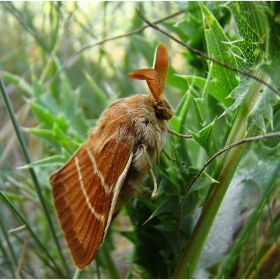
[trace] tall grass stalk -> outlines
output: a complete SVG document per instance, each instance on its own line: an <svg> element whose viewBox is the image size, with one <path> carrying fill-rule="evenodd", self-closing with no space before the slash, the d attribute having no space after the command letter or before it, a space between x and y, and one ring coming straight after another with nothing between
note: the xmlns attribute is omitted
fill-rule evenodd
<svg viewBox="0 0 280 280"><path fill-rule="evenodd" d="M39 183L35 172L33 168L29 168L30 175L32 179L40 201L43 210L48 224L51 235L57 247L66 275L69 277L69 270L64 257L62 253L60 245L53 226L53 223L49 214ZM8 112L14 128L20 146L24 157L27 165L31 163L28 151L17 121L14 113L12 105L10 101L3 81L0 75L0 87L3 98ZM13 211L21 220L27 227L30 231L33 237L36 241L41 247L48 255L54 264L57 268L59 270L56 263L48 253L48 250L45 248L36 235L31 229L30 227L19 213L7 199L5 199L8 204ZM1 191L1 195L4 199L5 197Z"/></svg>

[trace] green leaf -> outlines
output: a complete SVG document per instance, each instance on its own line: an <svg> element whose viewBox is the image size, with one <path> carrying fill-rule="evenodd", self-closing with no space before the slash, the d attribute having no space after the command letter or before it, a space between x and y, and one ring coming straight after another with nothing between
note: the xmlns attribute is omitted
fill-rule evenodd
<svg viewBox="0 0 280 280"><path fill-rule="evenodd" d="M205 109L205 99L203 98L199 98L193 97L193 99L197 115L198 122L200 126L200 127L204 127L207 123L209 118L208 119L207 111L209 111Z"/></svg>
<svg viewBox="0 0 280 280"><path fill-rule="evenodd" d="M43 89L42 85L38 80L35 74L35 70L33 64L31 64L31 74L32 86L34 94L35 99L36 98L39 98L42 93L43 93Z"/></svg>
<svg viewBox="0 0 280 280"><path fill-rule="evenodd" d="M189 93L190 92L186 92L183 97L180 101L174 113L174 115L170 121L171 125L175 131L182 133L186 133L184 131L184 124L187 113L190 105L191 97Z"/></svg>
<svg viewBox="0 0 280 280"><path fill-rule="evenodd" d="M17 75L9 73L9 72L4 71L0 73L3 78L4 79L8 81L16 84L21 89L25 92L32 96L34 94L32 86L28 83L21 77Z"/></svg>
<svg viewBox="0 0 280 280"><path fill-rule="evenodd" d="M253 2L249 1L230 1L232 2L227 2L226 7L228 7L235 17L235 21L238 28L238 31L241 37L247 42L262 43L268 31L268 25L267 20L265 15L260 7L260 3Z"/></svg>
<svg viewBox="0 0 280 280"><path fill-rule="evenodd" d="M280 32L279 23L276 22L275 19L274 15L270 14L270 12L266 10L266 15L268 23L269 36L268 36L265 55L266 60L264 61L263 62L261 66L264 71L268 74L271 79L273 84L278 90L279 92L280 82L279 76L280 70Z"/></svg>
<svg viewBox="0 0 280 280"><path fill-rule="evenodd" d="M84 142L87 138L87 133L89 129L89 125L87 123L85 118L84 113L81 109L78 109L76 112L75 116L73 116L71 121L70 124L72 129L78 137L78 139L76 138L75 140L79 142Z"/></svg>
<svg viewBox="0 0 280 280"><path fill-rule="evenodd" d="M47 108L45 108L37 103L35 100L28 100L28 102L36 118L42 127L46 129L51 129L56 121L57 117L52 114ZM60 119L60 123L62 124L62 127L66 128L67 126L63 119Z"/></svg>
<svg viewBox="0 0 280 280"><path fill-rule="evenodd" d="M179 202L177 197L169 197L169 198L162 202L152 214L145 222L144 224L146 223L155 217L161 214L166 213L175 213L177 214L179 210Z"/></svg>
<svg viewBox="0 0 280 280"><path fill-rule="evenodd" d="M59 126L55 123L53 126L52 133L53 131L52 137L56 139L62 147L68 151L73 152L79 147L79 143L74 142L73 140L69 141L69 135L67 134L62 130L61 130Z"/></svg>
<svg viewBox="0 0 280 280"><path fill-rule="evenodd" d="M67 158L65 158L65 155L57 155L42 159L20 167L17 167L17 169L26 169L32 167L38 167L55 166L60 166L64 164Z"/></svg>
<svg viewBox="0 0 280 280"><path fill-rule="evenodd" d="M238 86L230 93L230 97L234 98L235 99L234 103L226 108L226 109L220 117L224 116L225 115L229 112L232 111L241 105L244 99L247 94L250 87L250 79L245 77L242 77Z"/></svg>
<svg viewBox="0 0 280 280"><path fill-rule="evenodd" d="M229 41L223 30L217 21L202 2L199 2L199 5L202 11L204 18L205 32L206 44L207 42L208 55L213 58L226 64L236 68L237 66L233 55L230 49L228 44L224 43ZM209 76L208 82L210 85L208 89L211 95L215 97L219 101L223 103L228 106L232 104L232 101L226 98L229 94L238 84L236 77L235 78L236 73L226 68L216 64L213 64L213 67L210 67L208 78Z"/></svg>
<svg viewBox="0 0 280 280"><path fill-rule="evenodd" d="M37 200L38 198L38 197L33 185L31 183L30 185L26 183L27 182L22 179L24 178L20 178L19 180L14 178L10 176L8 176L7 179L10 184L14 186L15 186L20 189L22 193L27 193L32 199Z"/></svg>
<svg viewBox="0 0 280 280"><path fill-rule="evenodd" d="M149 40L143 37L138 35L135 35L131 37L131 42L133 46L135 49L135 53L139 54L138 58L139 60L139 56L143 56L145 58L147 65L144 65L145 68L152 68L153 64L155 47L156 47L156 43L155 40Z"/></svg>
<svg viewBox="0 0 280 280"><path fill-rule="evenodd" d="M198 133L190 132L194 139L198 144L204 148L208 155L208 156L211 155L212 139L212 134L214 126L215 120L213 122L201 129Z"/></svg>
<svg viewBox="0 0 280 280"><path fill-rule="evenodd" d="M166 81L166 84L178 88L176 89L180 89L184 94L186 86L186 85L184 81L178 76L176 69L171 65L169 65Z"/></svg>
<svg viewBox="0 0 280 280"><path fill-rule="evenodd" d="M181 123L182 121L180 117L175 115L171 118L173 119L170 119L169 123L171 124L172 128L176 131L180 131L181 127Z"/></svg>
<svg viewBox="0 0 280 280"><path fill-rule="evenodd" d="M279 59L280 52L273 47L277 39L277 35L274 40L271 40L271 27L269 29L267 17L257 2L244 2L229 2L225 5L233 14L235 18L239 34L242 39L231 43L241 50L243 58L241 59L237 59L239 68L249 71L253 65L255 70L250 72L257 75L260 71L256 71L261 68L268 69L272 55L275 59ZM263 131L266 132L264 117L269 121L271 127L273 127L273 122L272 107L276 100L276 96L265 88L264 89L262 95L250 113L247 120L247 126L256 126ZM252 84L251 79L240 74L240 85L229 95L236 99L233 105L226 109L223 115L239 106L244 100ZM262 74L258 74L265 78L264 81L268 81L270 77L266 77ZM271 47L272 44L273 55L271 52L270 54ZM274 66L274 72L277 72ZM261 64L258 63L262 60Z"/></svg>
<svg viewBox="0 0 280 280"><path fill-rule="evenodd" d="M105 104L107 104L108 100L108 99L105 93L98 85L92 77L87 73L85 73L86 79L89 83L93 89L98 99L99 99Z"/></svg>
<svg viewBox="0 0 280 280"><path fill-rule="evenodd" d="M177 74L177 76L182 78L186 80L190 86L191 85L192 87L197 86L203 88L204 88L207 81L205 78L197 76L189 75L181 75Z"/></svg>
<svg viewBox="0 0 280 280"><path fill-rule="evenodd" d="M51 94L47 93L43 93L33 99L33 102L48 110L55 116L61 116L61 112L56 102ZM64 127L68 127L68 126L66 123L68 122L64 121Z"/></svg>
<svg viewBox="0 0 280 280"><path fill-rule="evenodd" d="M190 195L192 193L202 189L206 187L208 187L213 183L219 183L219 182L210 176L207 172L203 171L201 174L193 184L188 192L187 196L188 195ZM191 176L194 177L199 171L199 169L195 167L190 166L186 171L189 177ZM190 182L189 180L188 184Z"/></svg>
<svg viewBox="0 0 280 280"><path fill-rule="evenodd" d="M88 128L83 111L79 108L78 104L78 100L80 96L80 94L79 90L74 91L71 87L70 83L66 76L62 73L60 77L61 79L62 85L60 97L61 105L61 109L65 118L70 125L71 128L79 135L80 139L84 141L87 137L87 132Z"/></svg>
<svg viewBox="0 0 280 280"><path fill-rule="evenodd" d="M60 144L54 139L52 130L47 129L43 129L36 127L38 128L24 128L23 130L29 133L31 133L37 136L38 136L43 139L52 146L55 150L60 151L61 149Z"/></svg>
<svg viewBox="0 0 280 280"><path fill-rule="evenodd" d="M60 74L61 86L61 90L59 95L60 101L61 109L67 120L70 120L75 113L77 109L78 93L73 90L72 89L68 79L64 73Z"/></svg>
<svg viewBox="0 0 280 280"><path fill-rule="evenodd" d="M273 129L273 109L272 105L277 101L277 98L275 94L269 90L265 90L252 110L248 116L247 127L248 130L250 126L256 126L260 128L265 134L266 132L266 127L265 123L264 118L266 118L270 125L270 128Z"/></svg>
<svg viewBox="0 0 280 280"><path fill-rule="evenodd" d="M3 191L2 193L11 201L17 201L19 202L26 201L30 200L26 197L21 195L13 194L15 193L5 192Z"/></svg>
<svg viewBox="0 0 280 280"><path fill-rule="evenodd" d="M183 32L184 35L186 39L186 41L188 40L189 45L194 46L199 45L201 42L201 38L203 35L204 29L203 31L203 26L201 25L201 21L197 19L197 17L191 14L189 14L187 18L184 18L176 23L174 26L179 30L177 31Z"/></svg>

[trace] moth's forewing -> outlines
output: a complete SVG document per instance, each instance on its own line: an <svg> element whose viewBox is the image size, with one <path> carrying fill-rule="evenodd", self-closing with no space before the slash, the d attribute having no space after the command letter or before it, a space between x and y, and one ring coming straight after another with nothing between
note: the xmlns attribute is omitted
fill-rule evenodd
<svg viewBox="0 0 280 280"><path fill-rule="evenodd" d="M51 175L50 180L55 208L62 229L67 243L76 266L81 269L88 265L94 257L105 235L114 210L119 191L123 183L132 160L132 152L133 144L132 140L126 139L126 141L118 142L111 140L106 143L98 154L95 152L93 140L89 138L76 152L67 163Z"/></svg>

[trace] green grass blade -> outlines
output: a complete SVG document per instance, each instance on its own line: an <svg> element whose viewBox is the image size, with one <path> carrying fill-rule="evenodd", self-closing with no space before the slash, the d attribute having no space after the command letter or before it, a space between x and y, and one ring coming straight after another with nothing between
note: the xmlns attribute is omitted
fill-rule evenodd
<svg viewBox="0 0 280 280"><path fill-rule="evenodd" d="M48 47L42 38L40 34L36 29L33 24L31 19L29 17L21 15L23 14L21 13L27 13L27 10L23 11L18 10L11 2L9 3L5 2L7 3L2 3L3 7L14 16L15 19L18 20L21 25L27 32L31 34L31 35L44 50L49 51L49 49Z"/></svg>
<svg viewBox="0 0 280 280"><path fill-rule="evenodd" d="M37 177L33 168L30 168L29 171L35 187L41 204L50 229L50 231L56 245L62 262L67 276L69 275L69 270L64 257L63 256L53 225L52 221L45 202ZM10 117L16 134L23 154L26 162L28 164L32 163L31 162L27 148L24 140L22 135L17 121L13 110L12 105L9 99L1 76L0 77L0 87L4 101Z"/></svg>
<svg viewBox="0 0 280 280"><path fill-rule="evenodd" d="M3 223L3 219L1 219L0 222L0 226L4 236L4 238L7 244L10 251L15 264L17 264L17 260L12 246L8 237L5 229ZM0 246L0 250L1 250L4 257L7 261L8 266L10 270L12 277L15 278L15 272L14 274L15 269L9 259L8 254L7 252L6 254L6 250L2 245L2 241L1 239Z"/></svg>
<svg viewBox="0 0 280 280"><path fill-rule="evenodd" d="M13 205L10 201L4 194L1 190L0 193L0 195L6 204L10 209L13 214L26 226L37 245L41 248L41 250L45 252L49 259L53 264L55 268L56 273L61 277L63 277L57 264L49 253L47 249L41 242L34 231L32 229L24 218ZM50 264L49 267L51 267Z"/></svg>

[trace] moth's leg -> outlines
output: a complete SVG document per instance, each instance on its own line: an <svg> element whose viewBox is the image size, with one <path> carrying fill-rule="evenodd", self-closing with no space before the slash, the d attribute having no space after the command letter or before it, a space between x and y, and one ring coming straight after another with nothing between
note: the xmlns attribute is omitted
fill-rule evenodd
<svg viewBox="0 0 280 280"><path fill-rule="evenodd" d="M162 151L166 157L170 160L174 162L176 162L176 159L172 158L164 149Z"/></svg>
<svg viewBox="0 0 280 280"><path fill-rule="evenodd" d="M162 151L166 156L168 159L174 162L176 162L176 159L172 158L164 149ZM187 164L183 161L181 161L182 165L186 165Z"/></svg>
<svg viewBox="0 0 280 280"><path fill-rule="evenodd" d="M151 193L150 189L149 189L143 185L139 188L138 187L137 196L139 196L149 198L151 197Z"/></svg>
<svg viewBox="0 0 280 280"><path fill-rule="evenodd" d="M178 133L175 131L168 128L168 132L178 137L185 138L192 138L192 136L190 135L186 135Z"/></svg>
<svg viewBox="0 0 280 280"><path fill-rule="evenodd" d="M156 163L158 167L160 164L160 153L157 145L156 150Z"/></svg>
<svg viewBox="0 0 280 280"><path fill-rule="evenodd" d="M152 170L151 168L149 171L151 175L154 185L154 188L151 196L152 196L153 199L156 195L157 191L157 184L156 179Z"/></svg>
<svg viewBox="0 0 280 280"><path fill-rule="evenodd" d="M159 167L160 163L160 155L161 149L160 151L159 143L160 141L159 136L156 129L153 124L149 122L146 127L149 133L146 133L152 135L151 139L154 139L154 143L149 144L155 146L156 156L156 163Z"/></svg>
<svg viewBox="0 0 280 280"><path fill-rule="evenodd" d="M133 166L136 170L137 171L141 173L147 172L152 166L152 165L149 158L146 145L142 144L139 144L135 153L134 156L132 164Z"/></svg>

